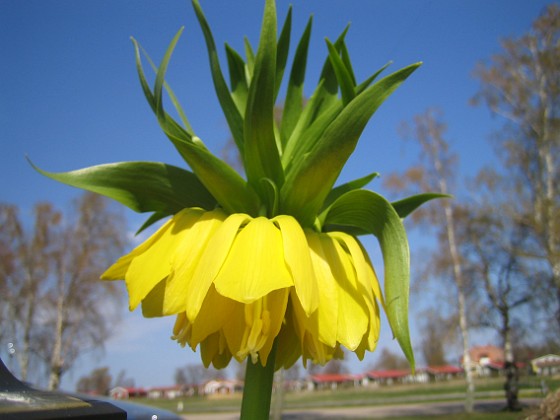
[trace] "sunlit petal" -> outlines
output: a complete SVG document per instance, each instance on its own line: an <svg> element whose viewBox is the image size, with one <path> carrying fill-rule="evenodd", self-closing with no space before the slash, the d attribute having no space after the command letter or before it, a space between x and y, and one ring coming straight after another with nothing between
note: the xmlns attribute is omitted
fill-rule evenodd
<svg viewBox="0 0 560 420"><path fill-rule="evenodd" d="M314 273L309 252L309 248L305 234L298 222L293 217L287 216L277 216L273 220L278 226L282 232L283 248L285 261L292 275L296 292L303 308L308 316L317 308L319 302L317 280Z"/></svg>
<svg viewBox="0 0 560 420"><path fill-rule="evenodd" d="M331 240L323 234L317 234L310 231L306 231L306 235L310 250L310 254L313 267L319 283L319 308L313 313L311 317L317 324L318 331L317 332L319 339L328 346L333 347L336 345L338 324L338 288L336 280L333 275L328 257L325 252L324 247L330 245Z"/></svg>
<svg viewBox="0 0 560 420"><path fill-rule="evenodd" d="M282 235L278 229L270 220L263 217L259 217L250 221L237 235L231 246L230 251L214 281L217 291L224 296L240 302L251 303L274 290L291 287L294 283L285 263L282 239Z"/></svg>
<svg viewBox="0 0 560 420"><path fill-rule="evenodd" d="M187 315L190 320L194 320L197 316L209 288L222 266L226 258L230 251L231 246L242 224L251 220L250 216L243 214L233 214L226 219L215 232L211 239L208 241L207 250L201 257L194 273L191 281L187 289ZM240 276L234 280L240 281Z"/></svg>

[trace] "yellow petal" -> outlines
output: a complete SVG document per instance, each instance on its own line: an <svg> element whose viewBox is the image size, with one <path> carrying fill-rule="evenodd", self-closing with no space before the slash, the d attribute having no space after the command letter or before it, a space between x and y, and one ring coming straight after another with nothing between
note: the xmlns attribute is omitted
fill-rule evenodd
<svg viewBox="0 0 560 420"><path fill-rule="evenodd" d="M195 347L210 335L220 330L228 321L234 311L235 307L238 303L222 296L217 293L214 286L211 286L202 305L198 315L193 324L191 340L192 346Z"/></svg>
<svg viewBox="0 0 560 420"><path fill-rule="evenodd" d="M324 234L319 234L310 231L306 231L306 235L310 250L311 259L318 284L319 305L317 309L310 318L310 322L317 322L317 333L320 340L328 346L333 347L336 345L337 337L338 319L338 295L337 284L330 267L330 261L323 248L323 241L331 242L333 241Z"/></svg>
<svg viewBox="0 0 560 420"><path fill-rule="evenodd" d="M268 311L270 320L267 331L264 331L267 337L263 345L259 351L259 357L262 365L265 366L268 360L269 355L275 340L279 333L283 323L285 316L290 289L283 289L274 291L263 298L265 301L265 306L262 311Z"/></svg>
<svg viewBox="0 0 560 420"><path fill-rule="evenodd" d="M210 239L222 223L226 216L221 210L213 210L215 211L201 213L200 217L192 227L184 234L175 252L175 256L171 262L171 274L166 278L162 309L160 316L175 314L186 310L188 288L197 265Z"/></svg>
<svg viewBox="0 0 560 420"><path fill-rule="evenodd" d="M239 229L243 223L251 220L250 216L243 214L233 214L228 217L219 227L208 242L205 253L201 256L190 283L187 288L187 300L186 305L187 311L187 316L191 321L196 319L209 288L222 266L228 254Z"/></svg>
<svg viewBox="0 0 560 420"><path fill-rule="evenodd" d="M196 209L185 209L174 216L165 230L158 234L156 239L149 238L149 244L143 252L133 258L126 273L125 279L129 295L129 303L132 311L159 282L170 274L172 261L182 239L187 235L189 228L193 226L202 213Z"/></svg>
<svg viewBox="0 0 560 420"><path fill-rule="evenodd" d="M282 234L283 248L285 261L291 273L297 295L305 312L308 316L317 308L319 303L317 282L309 253L309 246L305 234L296 219L290 216L277 216L273 220L278 226Z"/></svg>
<svg viewBox="0 0 560 420"><path fill-rule="evenodd" d="M293 286L293 280L285 264L282 240L282 235L276 226L267 218L261 217L252 220L237 234L227 257L214 281L217 291L222 295L243 303L251 303L275 290Z"/></svg>
<svg viewBox="0 0 560 420"><path fill-rule="evenodd" d="M101 280L124 280L127 271L132 260L143 253L148 249L164 235L171 226L172 220L170 219L164 224L151 236L145 241L129 253L121 257L101 275Z"/></svg>
<svg viewBox="0 0 560 420"><path fill-rule="evenodd" d="M357 274L357 281L358 292L361 292L363 298L367 308L369 319L369 324L366 343L368 351L375 348L379 334L379 307L374 298L381 299L379 284L372 265L366 253L360 243L353 237L345 233L339 232L332 232L330 235L340 241L350 253L352 262Z"/></svg>
<svg viewBox="0 0 560 420"><path fill-rule="evenodd" d="M215 368L220 369L225 368L229 363L232 357L231 353L227 347L224 336L221 332L217 332L206 338L200 345L201 358L205 367L208 368L211 363Z"/></svg>
<svg viewBox="0 0 560 420"><path fill-rule="evenodd" d="M329 260L332 272L337 282L338 288L338 322L337 341L352 351L356 349L362 340L363 335L366 333L369 323L368 310L364 300L364 290L359 289L354 267L351 261L351 257L343 248L337 240L334 240L329 236L330 241L323 241L325 252Z"/></svg>

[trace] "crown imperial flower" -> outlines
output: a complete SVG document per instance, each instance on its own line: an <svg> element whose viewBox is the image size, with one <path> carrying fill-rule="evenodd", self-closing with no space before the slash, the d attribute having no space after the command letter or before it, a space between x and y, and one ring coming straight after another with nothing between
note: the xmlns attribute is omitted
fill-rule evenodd
<svg viewBox="0 0 560 420"><path fill-rule="evenodd" d="M101 277L106 280L126 280L131 311L140 304L145 317L176 315L172 338L199 351L205 366L226 367L232 358L266 365L275 350L275 367L288 367L300 358L320 363L343 356L343 347L360 357L375 349L379 335L380 307L384 308L392 331L410 362L414 363L408 328L409 249L402 219L424 202L439 196L435 194L422 194L391 203L379 194L363 188L377 176L375 172L337 187L333 186L371 116L386 98L420 65L416 63L377 80L384 67L362 82L357 84L345 42L346 29L334 43L327 40L327 54L317 87L306 102L302 93L312 21L308 22L295 51L280 119L275 118L275 104L287 63L291 28L291 8L278 37L274 0L266 1L259 46L255 53L247 41L245 45L246 59L226 44L230 84L225 81L210 28L197 0L192 2L205 38L215 89L242 161L246 178L210 152L194 132L171 88L165 82L165 74L182 29L174 38L157 68L135 40L136 64L143 92L161 127L192 171L156 162L117 162L64 173L40 172L56 180L111 197L138 212L152 212L142 229L161 219L171 217L150 238L113 264ZM384 261L384 301L374 268L358 236L372 234L378 239ZM153 89L148 83L142 65L142 53L156 73ZM179 122L164 109L162 97L166 91L179 117Z"/></svg>

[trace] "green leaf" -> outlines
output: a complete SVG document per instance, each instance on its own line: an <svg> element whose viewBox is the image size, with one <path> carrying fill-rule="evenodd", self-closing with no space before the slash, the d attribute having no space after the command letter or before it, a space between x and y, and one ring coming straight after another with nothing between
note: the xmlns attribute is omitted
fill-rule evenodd
<svg viewBox="0 0 560 420"><path fill-rule="evenodd" d="M260 188L259 184L261 178L269 178L278 186L282 185L284 178L283 171L275 138L273 112L274 106L276 71L276 12L273 0L267 0L263 20L259 47L256 55L253 76L249 90L249 95L244 124L244 156L245 168L248 180L256 189Z"/></svg>
<svg viewBox="0 0 560 420"><path fill-rule="evenodd" d="M354 86L356 86L356 78L353 70L351 61L348 50L346 44L347 43L342 43L340 52L342 60L351 78L352 84Z"/></svg>
<svg viewBox="0 0 560 420"><path fill-rule="evenodd" d="M391 203L400 217L404 219L406 217L415 210L423 204L434 199L443 198L450 198L453 196L439 193L423 193L417 195L411 196Z"/></svg>
<svg viewBox="0 0 560 420"><path fill-rule="evenodd" d="M236 51L226 44L226 54L230 77L231 93L234 101L241 116L244 116L247 103L248 93L248 85L246 77L246 66L241 56Z"/></svg>
<svg viewBox="0 0 560 420"><path fill-rule="evenodd" d="M302 156L298 154L298 159L286 174L286 180L281 190L281 211L294 216L305 226L311 226L344 165L354 150L361 134L372 115L385 100L420 64L415 64L404 68L382 79L354 98L336 117L324 131L311 149Z"/></svg>
<svg viewBox="0 0 560 420"><path fill-rule="evenodd" d="M170 98L175 109L179 115L184 127L188 132L192 134L193 132L192 128L180 103L178 99L171 88L168 83L164 81L164 86ZM153 70L157 75L158 69L157 67L149 55L146 50L136 43L134 44L138 45Z"/></svg>
<svg viewBox="0 0 560 420"><path fill-rule="evenodd" d="M374 172L365 176L346 183L340 185L332 189L329 193L323 205L323 208L327 208L329 206L337 199L342 195L348 192L353 190L362 188L371 182L372 180L380 175L378 172Z"/></svg>
<svg viewBox="0 0 560 420"><path fill-rule="evenodd" d="M148 100L155 104L155 111L161 128L202 183L211 193L218 203L229 213L243 212L253 215L257 214L260 203L258 196L241 176L227 164L209 152L200 139L191 135L186 131L164 112L162 96L165 74L175 45L181 32L179 32L170 44L158 69L153 95L147 86L145 91ZM147 85L141 72L142 86Z"/></svg>
<svg viewBox="0 0 560 420"><path fill-rule="evenodd" d="M97 193L113 199L123 204L136 212L156 212L166 215L174 214L187 207L200 207L211 211L216 205L216 200L193 173L174 166L155 162L123 162L99 165L73 171L56 173L44 171L36 166L30 161L31 165L40 173L50 178L63 183Z"/></svg>
<svg viewBox="0 0 560 420"><path fill-rule="evenodd" d="M244 47L246 58L246 77L249 85L253 75L254 64L255 62L255 57L254 52L248 38L244 37Z"/></svg>
<svg viewBox="0 0 560 420"><path fill-rule="evenodd" d="M281 139L283 148L285 148L286 144L294 129L302 113L303 107L303 87L307 62L308 50L311 33L312 23L312 18L310 18L303 34L298 44L294 57L285 99L284 108L282 115L281 128Z"/></svg>
<svg viewBox="0 0 560 420"><path fill-rule="evenodd" d="M244 148L243 141L243 119L237 108L226 83L221 69L217 52L214 40L208 23L199 4L198 0L192 0L193 6L204 36L210 61L210 68L216 93L235 142L242 156Z"/></svg>
<svg viewBox="0 0 560 420"><path fill-rule="evenodd" d="M288 11L284 24L279 37L277 46L276 67L275 89L275 93L274 97L276 101L276 99L279 92L283 76L287 61L289 50L291 29L292 19L292 7L290 4Z"/></svg>
<svg viewBox="0 0 560 420"><path fill-rule="evenodd" d="M194 137L192 142L185 138L175 137L162 126L165 133L171 140L180 154L188 163L201 182L215 198L218 203L228 213L246 213L252 216L258 215L260 204L260 199L253 189L236 171L223 161L211 153L198 138Z"/></svg>
<svg viewBox="0 0 560 420"><path fill-rule="evenodd" d="M355 86L353 80L353 76L351 72L349 72L345 64L333 44L328 40L326 40L329 52L329 58L339 85L340 87L343 104L345 107L355 96Z"/></svg>
<svg viewBox="0 0 560 420"><path fill-rule="evenodd" d="M371 76L361 83L356 87L356 94L360 94L362 92L368 87L369 87L374 80L387 68L392 64L392 61L389 61Z"/></svg>
<svg viewBox="0 0 560 420"><path fill-rule="evenodd" d="M410 267L410 257L407 236L401 219L391 204L383 197L373 192L365 190L352 190L341 196L335 201L329 209L325 221L324 230L344 230L349 227L350 232L357 230L375 235L379 243L383 256L385 274L384 281L385 302L387 317L393 333L401 347L412 368L414 369L414 357L410 339L408 319Z"/></svg>
<svg viewBox="0 0 560 420"><path fill-rule="evenodd" d="M152 110L156 115L157 111L157 107L156 100L149 86L144 73L141 60L140 50L141 48L138 42L133 38L131 38L135 49L136 67L139 78L143 92ZM187 121L186 129L180 126L173 118L166 114L165 119L170 128L169 127L170 131L177 132L175 133L184 131L190 136L192 136L192 131ZM176 36L180 35L181 29Z"/></svg>

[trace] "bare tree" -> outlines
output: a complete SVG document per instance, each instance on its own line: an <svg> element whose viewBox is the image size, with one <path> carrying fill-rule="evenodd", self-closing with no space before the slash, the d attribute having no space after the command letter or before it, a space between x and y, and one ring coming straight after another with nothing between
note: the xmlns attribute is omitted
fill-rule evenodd
<svg viewBox="0 0 560 420"><path fill-rule="evenodd" d="M0 204L0 290L5 302L0 309L1 333L10 342L19 368L19 376L24 381L28 380L28 375L31 359L33 340L37 332L36 320L40 309L37 303L42 301L45 293L45 285L50 274L50 255L52 247L52 231L60 222L61 215L47 203L35 205L34 214L34 225L32 234L27 234L19 215L19 210L14 206L6 204Z"/></svg>
<svg viewBox="0 0 560 420"><path fill-rule="evenodd" d="M89 375L80 378L77 384L77 391L88 394L103 395L108 395L111 386L112 378L109 372L109 367L102 367L93 370Z"/></svg>
<svg viewBox="0 0 560 420"><path fill-rule="evenodd" d="M465 406L466 412L472 412L474 401L474 383L469 352L469 328L467 314L467 294L468 282L464 275L464 270L457 240L457 229L455 216L456 206L452 200L443 200L434 205L429 205L419 210L412 220L417 220L421 218L426 222L436 231L439 249L435 252L430 262L435 271L439 271L438 275L444 274L454 281L456 296L456 306L463 346L463 362L467 387ZM397 190L416 188L444 194L453 194L454 179L457 157L449 151L449 145L444 137L446 128L440 112L433 108L414 118L414 126L411 128L404 126L408 136L420 146L420 164L407 170L404 175L391 176L386 185Z"/></svg>
<svg viewBox="0 0 560 420"><path fill-rule="evenodd" d="M445 317L433 308L429 308L421 314L420 333L422 337L420 345L424 361L428 366L443 366L448 364L448 350L453 341L454 336L457 330L456 325L457 317L451 318Z"/></svg>
<svg viewBox="0 0 560 420"><path fill-rule="evenodd" d="M479 206L471 209L465 209L465 218L469 222L460 225L459 236L466 267L472 281L480 283L479 292L484 301L486 310L477 312L480 325L495 329L499 334L504 351L507 380L505 386L506 391L507 407L510 411L518 411L521 407L518 401L518 375L514 351L514 343L515 329L521 323L516 321L516 313L526 317L526 313L520 314L519 309L528 304L533 296L532 280L528 275L516 251L521 248L527 239L526 230L523 226L510 225L507 217L502 217L503 211L495 207L491 208Z"/></svg>
<svg viewBox="0 0 560 420"><path fill-rule="evenodd" d="M399 354L393 353L389 349L383 348L380 355L378 360L372 367L373 369L378 370L404 370L409 369L409 365L407 361L404 357Z"/></svg>
<svg viewBox="0 0 560 420"><path fill-rule="evenodd" d="M109 336L118 317L116 312L121 295L113 283L101 283L98 276L122 253L126 233L122 213L110 207L107 200L97 195L86 193L77 201L73 212L66 217L48 204L37 205L34 232L27 235L14 207L2 206L1 211L3 222L0 234L4 256L0 262L1 286L9 298L3 308L2 330L9 331L14 342L21 377L25 380L31 360L46 367L49 389L58 389L62 375L70 369L78 358L87 351L101 348Z"/></svg>
<svg viewBox="0 0 560 420"><path fill-rule="evenodd" d="M496 180L507 204L508 217L527 228L527 234L533 237L534 241L525 243L523 249L516 250L522 257L534 260L530 265L541 279L539 286L548 292L541 294L541 305L551 307L557 323L560 327L560 195L558 190L560 183L560 6L552 3L534 22L530 31L517 39L507 39L502 42L502 51L477 67L474 74L481 82L479 93L472 99L474 104L485 103L494 114L504 117L504 124L496 138L496 148L503 163L502 177L494 170L487 170Z"/></svg>

